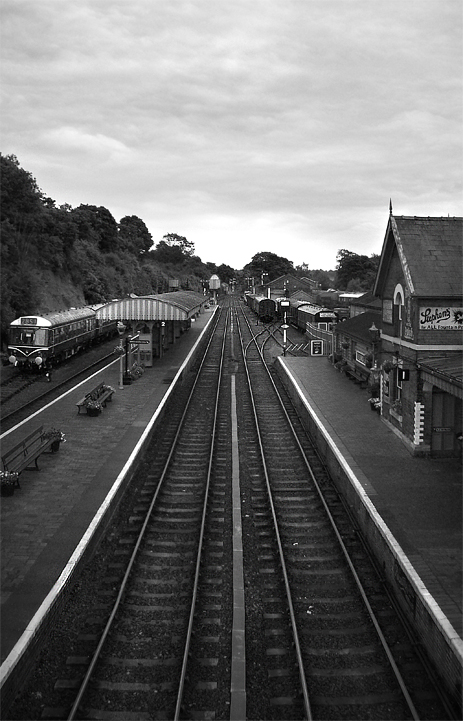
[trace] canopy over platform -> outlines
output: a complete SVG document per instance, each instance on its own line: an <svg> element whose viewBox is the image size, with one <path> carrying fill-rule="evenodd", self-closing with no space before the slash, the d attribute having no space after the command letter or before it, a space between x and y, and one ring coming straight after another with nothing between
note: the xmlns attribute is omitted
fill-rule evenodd
<svg viewBox="0 0 463 721"><path fill-rule="evenodd" d="M161 294L127 298L120 300L115 300L103 306L96 311L96 317L103 320L150 321L184 321L190 319L198 313L207 300L203 295L192 291L177 291Z"/></svg>

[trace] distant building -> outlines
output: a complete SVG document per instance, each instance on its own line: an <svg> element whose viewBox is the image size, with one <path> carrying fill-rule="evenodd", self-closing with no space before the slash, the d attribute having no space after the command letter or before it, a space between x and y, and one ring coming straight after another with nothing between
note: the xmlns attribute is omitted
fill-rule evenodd
<svg viewBox="0 0 463 721"><path fill-rule="evenodd" d="M375 296L372 292L367 292L350 300L350 318L366 312L373 312L381 314L381 300Z"/></svg>
<svg viewBox="0 0 463 721"><path fill-rule="evenodd" d="M380 384L381 417L415 454L430 454L436 456L458 456L461 452L463 382L462 376L463 336L462 240L463 236L463 219L450 217L395 217L390 213L373 293L381 300L381 335L378 347Z"/></svg>
<svg viewBox="0 0 463 721"><path fill-rule="evenodd" d="M268 295L272 298L284 297L285 296L289 297L298 291L304 291L312 299L314 290L317 286L316 282L309 279L300 279L288 274L286 274L274 280L264 284L261 288L263 295Z"/></svg>

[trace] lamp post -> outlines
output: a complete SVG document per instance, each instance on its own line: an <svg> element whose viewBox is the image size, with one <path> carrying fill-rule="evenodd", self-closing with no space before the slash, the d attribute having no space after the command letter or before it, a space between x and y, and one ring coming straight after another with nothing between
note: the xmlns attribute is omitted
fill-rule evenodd
<svg viewBox="0 0 463 721"><path fill-rule="evenodd" d="M373 352L373 360L372 367L376 369L376 354L377 356L376 349L377 345L380 339L380 330L376 327L374 321L369 329L369 335L372 342Z"/></svg>
<svg viewBox="0 0 463 721"><path fill-rule="evenodd" d="M123 337L126 327L120 320L117 324L117 329L120 339L119 353L120 355L119 380L119 389L123 389L124 387L123 379L124 375L124 354Z"/></svg>
<svg viewBox="0 0 463 721"><path fill-rule="evenodd" d="M284 313L284 323L280 326L283 331L283 355L286 356L286 347L287 339L286 332L289 327L287 324L287 310L290 304L289 301L282 300L280 304L280 308Z"/></svg>

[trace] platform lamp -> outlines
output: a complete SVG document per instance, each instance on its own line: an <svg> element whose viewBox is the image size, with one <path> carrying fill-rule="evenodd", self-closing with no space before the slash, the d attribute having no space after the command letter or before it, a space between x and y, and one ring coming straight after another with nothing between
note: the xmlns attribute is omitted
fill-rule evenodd
<svg viewBox="0 0 463 721"><path fill-rule="evenodd" d="M287 312L290 306L289 300L282 300L280 303L280 307L283 313L283 319L284 321L282 325L280 326L283 331L283 356L286 356L287 337L286 333L290 326L287 323Z"/></svg>
<svg viewBox="0 0 463 721"><path fill-rule="evenodd" d="M119 320L117 323L117 330L120 338L120 342L119 351L120 357L119 380L119 389L123 389L124 387L123 379L124 375L124 353L123 336L127 327Z"/></svg>
<svg viewBox="0 0 463 721"><path fill-rule="evenodd" d="M380 330L376 327L374 321L368 331L370 338L372 342L373 350L373 360L372 367L376 369L376 357L377 353L376 351L378 343L380 339Z"/></svg>

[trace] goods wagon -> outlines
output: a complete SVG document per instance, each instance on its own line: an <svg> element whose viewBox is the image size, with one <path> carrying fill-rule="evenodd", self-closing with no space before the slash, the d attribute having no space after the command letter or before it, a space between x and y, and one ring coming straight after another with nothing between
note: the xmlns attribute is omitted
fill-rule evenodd
<svg viewBox="0 0 463 721"><path fill-rule="evenodd" d="M267 297L250 294L246 294L246 303L256 314L261 321L267 322L273 320L276 316L276 311L277 309L275 300Z"/></svg>

